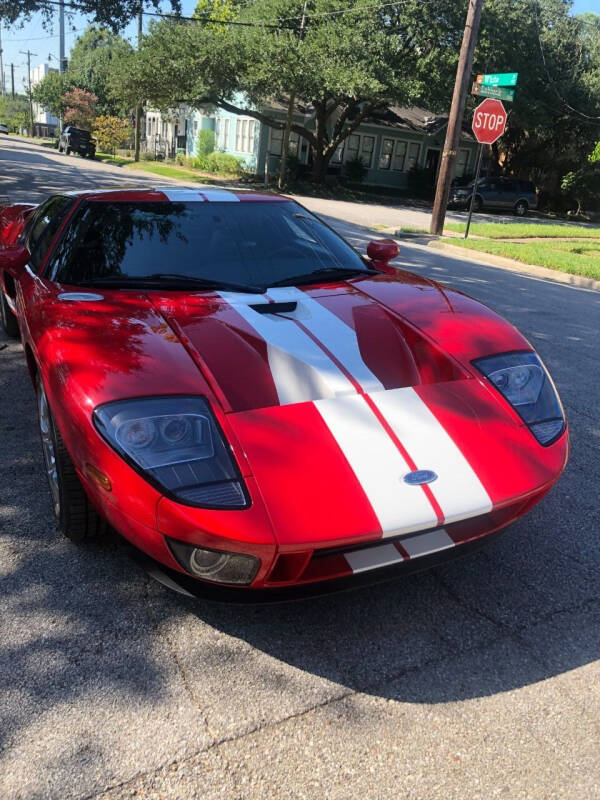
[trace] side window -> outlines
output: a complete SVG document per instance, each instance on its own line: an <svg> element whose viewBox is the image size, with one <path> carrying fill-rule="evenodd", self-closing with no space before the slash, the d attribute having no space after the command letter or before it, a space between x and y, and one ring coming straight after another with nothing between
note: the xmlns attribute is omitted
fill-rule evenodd
<svg viewBox="0 0 600 800"><path fill-rule="evenodd" d="M31 269L37 273L41 266L57 231L66 214L75 202L74 198L57 196L52 198L39 209L28 232L25 243L29 250L31 255L29 262Z"/></svg>

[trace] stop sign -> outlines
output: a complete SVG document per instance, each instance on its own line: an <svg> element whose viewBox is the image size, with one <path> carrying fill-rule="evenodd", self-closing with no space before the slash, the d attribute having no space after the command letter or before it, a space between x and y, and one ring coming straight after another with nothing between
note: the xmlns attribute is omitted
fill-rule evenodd
<svg viewBox="0 0 600 800"><path fill-rule="evenodd" d="M507 115L501 100L486 98L474 111L472 126L473 131L478 142L486 144L491 144L497 140L504 133Z"/></svg>

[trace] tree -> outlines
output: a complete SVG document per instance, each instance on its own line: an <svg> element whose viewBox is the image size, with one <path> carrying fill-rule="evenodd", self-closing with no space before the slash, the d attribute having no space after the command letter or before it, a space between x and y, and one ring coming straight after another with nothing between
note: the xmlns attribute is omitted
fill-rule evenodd
<svg viewBox="0 0 600 800"><path fill-rule="evenodd" d="M435 5L412 0L378 9L371 0L348 0L340 13L340 3L333 0L311 0L304 36L298 35L302 5L298 0L256 0L238 5L235 21L245 25L184 24L165 21L151 25L139 51L123 63L114 79L124 92L141 92L153 104L163 109L185 102L195 107L210 102L235 113L247 114L273 128L284 129L282 117L264 108L271 100L295 94L296 110L306 114L307 123L295 121L291 129L308 142L312 157L314 181L321 181L334 151L361 122L385 110L391 102L409 104L425 94L432 81L430 50L439 49L442 59L457 43L448 33L448 20L457 17L454 0L441 0ZM277 29L255 24L257 20L266 21Z"/></svg>
<svg viewBox="0 0 600 800"><path fill-rule="evenodd" d="M23 129L28 127L30 118L29 111L29 102L27 97L22 95L16 95L14 99L8 96L0 97L0 119L7 124L10 132L19 133Z"/></svg>
<svg viewBox="0 0 600 800"><path fill-rule="evenodd" d="M564 194L574 199L577 204L575 215L582 215L585 206L598 208L600 203L600 140L586 158L587 163L578 170L570 171L562 177L561 188Z"/></svg>
<svg viewBox="0 0 600 800"><path fill-rule="evenodd" d="M126 40L106 28L90 25L76 41L71 51L67 73L71 83L92 92L98 98L97 109L99 113L113 115L120 110L109 90L110 76L118 62L132 52L132 47Z"/></svg>
<svg viewBox="0 0 600 800"><path fill-rule="evenodd" d="M32 89L32 96L34 101L45 108L53 115L57 117L61 116L64 110L64 95L68 90L72 88L72 83L68 75L64 73L54 72L50 72L37 84Z"/></svg>
<svg viewBox="0 0 600 800"><path fill-rule="evenodd" d="M96 114L96 106L97 100L96 96L86 90L75 87L64 94L64 110L63 120L65 125L70 125L88 130L92 128Z"/></svg>
<svg viewBox="0 0 600 800"><path fill-rule="evenodd" d="M95 120L93 126L93 131L98 143L98 146L101 151L115 153L116 149L129 139L131 135L131 127L127 121L116 116L108 115L100 115Z"/></svg>
<svg viewBox="0 0 600 800"><path fill-rule="evenodd" d="M123 29L129 21L138 15L140 6L140 0L77 0L77 11L91 17L96 24L105 25L116 31ZM29 20L32 15L39 12L43 15L46 25L50 25L56 13L56 4L50 0L0 0L0 20L9 25L19 22L23 23ZM161 0L142 0L145 7L159 11L161 4ZM170 0L169 4L174 14L179 14L181 10L180 0Z"/></svg>

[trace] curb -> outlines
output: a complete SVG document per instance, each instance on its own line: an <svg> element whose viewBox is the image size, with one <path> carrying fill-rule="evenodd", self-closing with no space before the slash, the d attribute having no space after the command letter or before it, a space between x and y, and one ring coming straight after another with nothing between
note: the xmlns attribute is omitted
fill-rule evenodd
<svg viewBox="0 0 600 800"><path fill-rule="evenodd" d="M437 250L444 251L451 255L459 256L464 259L478 262L546 280L564 284L577 288L581 288L600 292L600 281L582 276L574 275L549 269L541 266L525 264L519 261L474 250L470 250L439 241L432 241L427 246Z"/></svg>

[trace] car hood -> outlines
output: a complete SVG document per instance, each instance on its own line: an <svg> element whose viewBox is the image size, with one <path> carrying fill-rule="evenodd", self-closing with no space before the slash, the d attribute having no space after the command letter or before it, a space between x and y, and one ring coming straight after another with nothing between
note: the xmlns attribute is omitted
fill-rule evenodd
<svg viewBox="0 0 600 800"><path fill-rule="evenodd" d="M471 359L498 352L531 348L516 330L490 310L466 296L408 273L357 279L317 289L297 287L272 288L263 295L221 292L216 295L152 295L152 302L182 342L216 392L226 413L242 411L469 378Z"/></svg>
<svg viewBox="0 0 600 800"><path fill-rule="evenodd" d="M308 543L329 546L427 529L487 513L555 479L564 452L539 459L536 440L505 401L484 382L470 363L475 357L531 347L513 327L473 299L408 273L394 273L310 289L291 287L272 289L264 295L224 293L214 297L154 297L153 301L193 358L222 405L263 498L280 547L291 550ZM412 485L404 480L410 473L426 469L434 477L430 485Z"/></svg>

